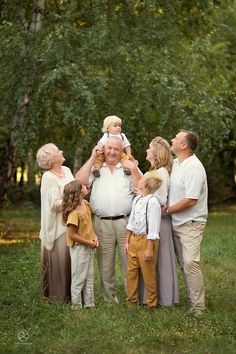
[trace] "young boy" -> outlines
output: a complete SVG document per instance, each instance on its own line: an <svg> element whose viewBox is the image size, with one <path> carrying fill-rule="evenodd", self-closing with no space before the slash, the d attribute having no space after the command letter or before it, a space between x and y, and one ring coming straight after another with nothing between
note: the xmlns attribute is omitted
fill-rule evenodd
<svg viewBox="0 0 236 354"><path fill-rule="evenodd" d="M136 196L133 202L132 208L127 227L126 241L124 249L128 256L127 283L128 281L128 303L138 303L138 286L139 272L141 268L146 290L146 306L149 308L154 308L157 304L157 280L156 271L158 244L161 218L161 208L157 198L153 194L160 186L162 182L155 172L148 172L138 181L138 188L140 195Z"/></svg>

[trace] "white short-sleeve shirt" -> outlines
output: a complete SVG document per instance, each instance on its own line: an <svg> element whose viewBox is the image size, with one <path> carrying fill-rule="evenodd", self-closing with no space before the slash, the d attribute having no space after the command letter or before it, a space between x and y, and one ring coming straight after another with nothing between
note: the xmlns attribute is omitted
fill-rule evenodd
<svg viewBox="0 0 236 354"><path fill-rule="evenodd" d="M203 223L206 223L207 219L208 212L207 201L208 195L207 178L205 170L201 162L195 154L181 162L177 159L174 160L174 162L170 178L169 204L170 206L175 204L184 198L197 199L197 204L183 211L176 213L171 214L172 220L173 225L181 225L191 220Z"/></svg>
<svg viewBox="0 0 236 354"><path fill-rule="evenodd" d="M132 180L131 176L125 175L121 164L119 162L116 166L113 174L104 162L100 172L100 178L95 178L90 174L90 184L92 181L92 189L90 199L90 203L93 210L96 215L101 216L108 216L129 215L131 211L134 194L132 190Z"/></svg>

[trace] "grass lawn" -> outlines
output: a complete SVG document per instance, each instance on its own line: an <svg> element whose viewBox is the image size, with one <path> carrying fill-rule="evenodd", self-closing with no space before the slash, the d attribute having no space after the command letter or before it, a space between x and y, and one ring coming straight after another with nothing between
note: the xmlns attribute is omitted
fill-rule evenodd
<svg viewBox="0 0 236 354"><path fill-rule="evenodd" d="M117 280L118 295L121 300L120 304L104 304L99 284L99 276L95 260L95 290L96 308L72 312L69 304L55 304L39 298L40 252L40 243L36 236L39 225L39 210L33 210L28 206L16 211L12 209L1 212L0 217L0 272L1 276L0 297L0 353L94 353L98 354L109 353L177 353L236 353L236 343L235 339L236 329L236 276L236 229L235 206L227 209L221 208L210 213L209 218L202 245L202 268L205 282L207 311L199 319L187 313L186 298L182 275L179 274L181 300L179 305L174 307L160 307L152 311L139 307L131 309L127 309L119 268L117 267Z"/></svg>

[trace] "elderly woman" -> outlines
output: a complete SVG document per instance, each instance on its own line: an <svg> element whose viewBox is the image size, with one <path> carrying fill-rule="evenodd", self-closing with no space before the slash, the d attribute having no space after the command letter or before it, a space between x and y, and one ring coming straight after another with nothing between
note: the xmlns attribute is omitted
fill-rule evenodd
<svg viewBox="0 0 236 354"><path fill-rule="evenodd" d="M160 305L169 306L179 302L179 294L176 267L176 260L173 241L172 228L171 220L169 215L165 213L162 213L160 233L160 238L158 254L157 267L158 300ZM151 142L146 152L147 154L146 158L151 164L150 170L154 170L162 180L162 185L155 193L162 207L167 207L167 202L169 187L170 173L172 168L173 160L169 143L164 139L160 137L156 137ZM140 290L140 301L144 303L145 301L145 290L142 282Z"/></svg>
<svg viewBox="0 0 236 354"><path fill-rule="evenodd" d="M38 150L36 158L38 164L44 171L41 182L41 228L40 232L41 248L42 295L56 301L64 301L70 299L71 272L70 263L69 249L66 244L66 239L65 226L62 221L62 197L64 186L75 178L68 167L62 166L65 160L63 156L63 151L59 150L56 145L50 143L43 146Z"/></svg>

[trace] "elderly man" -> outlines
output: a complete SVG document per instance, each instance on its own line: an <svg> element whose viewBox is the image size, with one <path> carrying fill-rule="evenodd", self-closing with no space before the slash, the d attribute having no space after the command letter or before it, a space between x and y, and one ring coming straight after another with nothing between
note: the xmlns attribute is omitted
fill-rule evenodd
<svg viewBox="0 0 236 354"><path fill-rule="evenodd" d="M90 172L99 152L101 153L100 146L95 146L89 159L76 174L76 178L83 184L92 184L90 203L95 214L94 219L94 228L99 240L99 246L97 250L98 262L102 287L105 301L111 300L117 303L115 283L115 266L116 244L119 247L121 258L122 275L126 291L127 291L127 282L126 278L127 268L127 257L123 250L125 241L126 227L131 210L133 197L133 188L136 187L141 175L137 165L129 160L123 163L123 167L129 168L131 172L130 177L124 174L120 161L123 150L122 140L116 137L108 138L104 148L105 161L100 171L100 177L96 178Z"/></svg>
<svg viewBox="0 0 236 354"><path fill-rule="evenodd" d="M200 314L205 309L205 299L203 279L200 264L200 246L207 218L208 211L207 206L207 179L205 170L202 164L194 153L197 147L198 139L196 135L192 132L183 130L176 135L172 140L172 145L171 149L176 156L173 166L170 180L169 205L165 212L171 214L173 227L175 245L177 258L184 274L190 311L196 314Z"/></svg>

